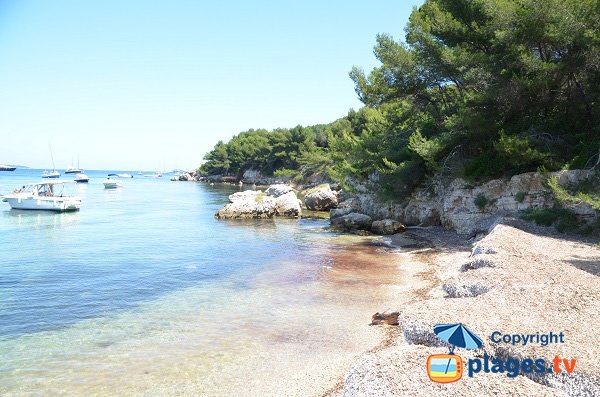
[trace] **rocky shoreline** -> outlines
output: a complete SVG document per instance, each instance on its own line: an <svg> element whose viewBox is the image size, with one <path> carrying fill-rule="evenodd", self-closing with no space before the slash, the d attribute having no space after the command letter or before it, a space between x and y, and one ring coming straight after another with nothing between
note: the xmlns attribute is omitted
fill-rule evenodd
<svg viewBox="0 0 600 397"><path fill-rule="evenodd" d="M303 210L328 211L332 229L353 233L385 235L386 244L399 248L408 263L420 263L426 270L421 276L427 278L429 287L415 291L421 298L374 316L371 323L397 329L380 346L359 358L334 390L323 391L322 395L352 397L364 396L441 395L456 393L467 396L500 395L600 396L600 378L595 370L595 357L600 355L600 333L600 250L593 244L509 217L524 209L552 207L555 202L544 183L545 177L537 172L515 176L507 181L492 181L480 186L470 186L461 180L456 180L435 194L417 193L402 204L384 203L370 193L347 195L325 183L300 192L285 184L274 185L265 190L249 190L231 194L229 203L215 214L220 219L244 218L301 217ZM479 374L448 385L435 384L426 376L425 361L430 354L446 353L445 346L433 333L433 325L440 323L465 323L485 341L480 352L459 351L464 360L485 355L494 358L543 358L550 363L555 355L577 359L577 367L572 374L522 374L514 378L498 373ZM562 332L569 337L565 344L549 347L537 345L515 346L490 342L490 334L496 330L506 333ZM589 171L575 170L553 174L563 186L589 178ZM585 220L597 217L592 209L580 204L574 211ZM475 198L486 196L486 205L478 205Z"/></svg>
<svg viewBox="0 0 600 397"><path fill-rule="evenodd" d="M435 272L436 285L425 293L422 301L396 308L399 312L398 322L401 334L376 351L365 354L352 366L339 389L327 395L348 397L369 396L421 396L458 394L468 396L494 395L519 396L600 396L600 380L595 367L600 348L598 341L600 325L600 251L594 245L556 235L551 229L537 227L512 219L505 219L492 227L485 237L470 244L458 236L435 227L411 230L435 246L426 261L431 271ZM572 374L524 374L511 379L503 373L479 373L471 378L465 374L459 382L445 385L435 383L428 379L425 364L428 355L448 352L446 346L433 334L433 324L463 322L485 341L480 351L457 351L465 360L487 354L490 358L543 358L550 363L555 356L577 358L577 365ZM546 346L531 344L523 346L491 342L490 335L496 330L504 334L564 332L566 343ZM409 254L412 261L424 261L421 253Z"/></svg>

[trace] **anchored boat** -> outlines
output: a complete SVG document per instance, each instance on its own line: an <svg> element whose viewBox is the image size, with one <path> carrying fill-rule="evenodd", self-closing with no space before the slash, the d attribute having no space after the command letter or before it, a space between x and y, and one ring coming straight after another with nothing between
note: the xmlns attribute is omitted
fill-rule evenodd
<svg viewBox="0 0 600 397"><path fill-rule="evenodd" d="M122 187L122 182L119 180L110 176L103 181L103 182L105 189L115 189L121 187Z"/></svg>
<svg viewBox="0 0 600 397"><path fill-rule="evenodd" d="M2 196L2 201L7 202L13 209L30 210L44 210L62 212L79 210L81 205L81 198L74 196L70 196L66 190L67 184L72 184L75 182L67 181L50 181L25 185L22 188L16 189L10 194Z"/></svg>

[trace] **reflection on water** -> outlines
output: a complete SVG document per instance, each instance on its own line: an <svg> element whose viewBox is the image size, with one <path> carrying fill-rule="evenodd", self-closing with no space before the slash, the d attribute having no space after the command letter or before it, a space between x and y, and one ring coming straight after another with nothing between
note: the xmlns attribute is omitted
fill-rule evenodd
<svg viewBox="0 0 600 397"><path fill-rule="evenodd" d="M27 226L39 228L67 227L78 223L80 218L78 212L65 212L61 213L48 211L35 211L27 210L10 209L10 210L1 212L0 214L3 224L3 229L13 227L27 227Z"/></svg>
<svg viewBox="0 0 600 397"><path fill-rule="evenodd" d="M293 386L295 377L308 371L321 372L342 365L357 352L371 348L378 329L366 326L373 312L381 309L390 298L389 281L399 279L396 254L363 243L363 238L338 236L324 231L325 221L283 220L218 221L212 215L238 187L221 187L146 178L127 179L123 189L105 190L100 182L105 175L90 173L90 185L77 187L83 201L81 212L60 214L2 209L0 213L0 232L5 237L0 248L0 396L43 395L93 396L98 395L282 395ZM0 189L16 181L0 179ZM333 376L314 381L335 382Z"/></svg>

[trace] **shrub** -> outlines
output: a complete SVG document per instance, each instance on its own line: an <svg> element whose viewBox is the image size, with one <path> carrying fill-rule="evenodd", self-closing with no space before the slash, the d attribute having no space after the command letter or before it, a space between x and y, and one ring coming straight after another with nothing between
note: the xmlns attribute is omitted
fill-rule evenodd
<svg viewBox="0 0 600 397"><path fill-rule="evenodd" d="M573 211L566 209L535 208L526 210L521 213L521 218L528 221L532 221L539 225L550 226L554 225L560 232L566 232L567 230L574 231L578 231L577 229L579 224L576 216Z"/></svg>
<svg viewBox="0 0 600 397"><path fill-rule="evenodd" d="M474 204L481 210L482 210L485 208L489 201L483 194L478 194L474 200Z"/></svg>
<svg viewBox="0 0 600 397"><path fill-rule="evenodd" d="M526 193L524 192L517 192L514 197L515 201L519 203L522 203L524 200L526 196Z"/></svg>

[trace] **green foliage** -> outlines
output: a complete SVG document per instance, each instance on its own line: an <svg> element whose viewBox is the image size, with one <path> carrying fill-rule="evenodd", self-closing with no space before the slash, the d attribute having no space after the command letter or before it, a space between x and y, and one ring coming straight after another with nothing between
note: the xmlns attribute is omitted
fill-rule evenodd
<svg viewBox="0 0 600 397"><path fill-rule="evenodd" d="M478 194L475 198L474 200L474 204L481 210L483 211L483 210L489 202L489 201L486 196L482 194Z"/></svg>
<svg viewBox="0 0 600 397"><path fill-rule="evenodd" d="M515 194L514 198L516 202L521 203L523 202L526 196L526 193L520 191Z"/></svg>
<svg viewBox="0 0 600 397"><path fill-rule="evenodd" d="M555 197L558 201L567 206L573 206L581 204L587 204L596 211L600 211L600 186L598 183L598 178L597 176L579 185L574 187L575 193L571 193L565 188L560 185L556 177L549 178L547 182Z"/></svg>
<svg viewBox="0 0 600 397"><path fill-rule="evenodd" d="M366 106L330 124L274 130L250 130L239 134L226 143L220 142L206 156L201 172L239 176L250 167L266 174L288 175L296 179L317 174L337 180L346 189L352 189L350 178L363 182L373 175L379 176L378 188L383 196L401 198L435 174L462 175L471 181L540 169L551 171L576 167L592 167L600 161L600 7L597 0L427 0L411 13L403 42L385 34L377 35L374 53L380 64L368 73L355 66L350 73L358 97ZM567 202L595 202L596 198L589 193L575 194L571 199L556 191Z"/></svg>
<svg viewBox="0 0 600 397"><path fill-rule="evenodd" d="M539 225L550 226L554 225L560 232L565 232L569 231L574 232L578 231L579 224L576 215L571 210L554 208L555 209L543 208L527 209L521 213L521 218L525 220L532 221Z"/></svg>

